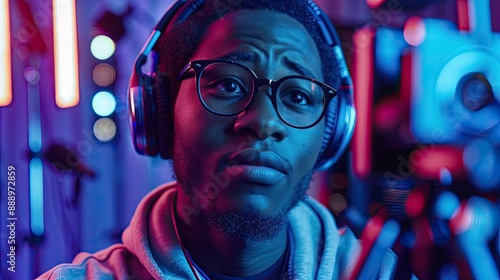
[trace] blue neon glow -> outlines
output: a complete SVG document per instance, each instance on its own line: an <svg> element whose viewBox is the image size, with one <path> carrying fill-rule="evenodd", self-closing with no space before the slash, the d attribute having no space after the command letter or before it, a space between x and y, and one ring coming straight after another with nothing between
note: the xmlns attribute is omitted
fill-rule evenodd
<svg viewBox="0 0 500 280"><path fill-rule="evenodd" d="M392 83L397 83L400 75L401 67L400 57L403 49L409 46L405 41L403 35L403 31L393 28L388 28L384 27L377 30L377 39L375 43L376 56L375 60L376 68L380 73L383 78Z"/></svg>
<svg viewBox="0 0 500 280"><path fill-rule="evenodd" d="M98 35L92 40L90 48L91 48L91 52L95 58L102 60L108 59L110 57L114 54L116 47L115 43L112 39L107 36L103 35Z"/></svg>
<svg viewBox="0 0 500 280"><path fill-rule="evenodd" d="M104 91L100 91L94 95L92 102L92 107L95 113L100 116L105 117L110 115L115 111L116 107L116 100L114 96L110 92Z"/></svg>
<svg viewBox="0 0 500 280"><path fill-rule="evenodd" d="M476 39L480 40L483 44L488 45L491 43L492 31L491 24L490 1L472 0L468 2L470 11L469 14L469 19L471 30L472 35L476 37Z"/></svg>
<svg viewBox="0 0 500 280"><path fill-rule="evenodd" d="M441 184L445 186L450 186L453 181L453 177L452 174L448 168L442 167L439 172L439 179Z"/></svg>
<svg viewBox="0 0 500 280"><path fill-rule="evenodd" d="M448 191L444 191L446 192L441 193L437 199L435 206L435 212L437 217L444 220L448 220L452 218L453 215L458 208L460 204L460 202L456 195Z"/></svg>
<svg viewBox="0 0 500 280"><path fill-rule="evenodd" d="M148 40L149 42L147 46L142 50L142 52L144 55L148 55L160 37L161 33L161 32L157 30L153 30L153 31L150 36L150 40Z"/></svg>
<svg viewBox="0 0 500 280"><path fill-rule="evenodd" d="M28 143L30 150L34 153L40 152L42 145L42 135L40 113L40 95L38 87L39 86L31 85L28 88Z"/></svg>
<svg viewBox="0 0 500 280"><path fill-rule="evenodd" d="M459 278L459 273L457 268L455 264L451 263L446 263L448 264L443 265L439 271L439 279L454 280L458 280Z"/></svg>
<svg viewBox="0 0 500 280"><path fill-rule="evenodd" d="M500 154L494 144L485 139L472 140L465 148L463 156L465 166L474 185L478 189L482 191L494 191L500 184Z"/></svg>
<svg viewBox="0 0 500 280"><path fill-rule="evenodd" d="M403 233L400 240L401 244L407 248L412 248L414 245L416 240L416 236L414 232L410 230L407 231Z"/></svg>
<svg viewBox="0 0 500 280"><path fill-rule="evenodd" d="M33 234L39 236L43 235L44 231L44 223L43 192L43 164L40 158L33 158L30 162L29 168L30 187L30 214L31 222L30 220L31 230Z"/></svg>

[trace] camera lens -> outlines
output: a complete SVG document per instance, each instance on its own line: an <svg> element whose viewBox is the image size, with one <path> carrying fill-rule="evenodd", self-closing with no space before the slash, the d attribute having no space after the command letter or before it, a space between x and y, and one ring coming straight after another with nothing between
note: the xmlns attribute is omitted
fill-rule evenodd
<svg viewBox="0 0 500 280"><path fill-rule="evenodd" d="M489 82L483 74L479 73L469 73L461 78L457 87L457 93L461 100L464 106L471 111L475 112L481 110L489 104L493 102L494 98L492 88Z"/></svg>

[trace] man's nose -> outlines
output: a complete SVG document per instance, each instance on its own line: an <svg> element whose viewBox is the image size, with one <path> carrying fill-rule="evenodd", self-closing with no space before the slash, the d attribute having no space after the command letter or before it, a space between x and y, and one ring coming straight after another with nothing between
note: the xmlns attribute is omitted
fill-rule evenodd
<svg viewBox="0 0 500 280"><path fill-rule="evenodd" d="M286 137L287 131L287 126L280 119L277 112L274 107L272 100L271 87L265 85L260 87L260 88L254 97L254 100L250 107L246 110L239 114L234 126L236 133L243 134L253 134L258 140L264 140L271 137L276 141L281 141Z"/></svg>

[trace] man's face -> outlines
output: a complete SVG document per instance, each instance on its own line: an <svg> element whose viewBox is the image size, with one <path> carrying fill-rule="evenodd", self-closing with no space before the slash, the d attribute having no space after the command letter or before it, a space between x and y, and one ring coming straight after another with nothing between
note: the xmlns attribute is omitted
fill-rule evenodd
<svg viewBox="0 0 500 280"><path fill-rule="evenodd" d="M221 213L235 213L247 211L262 217L284 216L304 195L310 179L310 174L318 155L324 131L324 121L311 128L305 129L292 128L280 120L272 104L270 87L266 86L261 87L252 105L245 111L235 116L219 116L210 112L203 107L198 97L195 78L190 76L183 80L175 105L174 118L174 166L177 179L182 187L184 194L190 198L195 208ZM319 55L315 43L304 27L297 21L285 15L267 11L242 10L229 13L210 25L191 60L205 60L225 58L229 57L253 70L258 77L276 80L289 75L307 75L319 80L323 80Z"/></svg>

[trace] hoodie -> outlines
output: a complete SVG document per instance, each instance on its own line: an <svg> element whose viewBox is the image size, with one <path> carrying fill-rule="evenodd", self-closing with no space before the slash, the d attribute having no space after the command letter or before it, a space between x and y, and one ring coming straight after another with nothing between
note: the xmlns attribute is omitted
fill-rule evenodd
<svg viewBox="0 0 500 280"><path fill-rule="evenodd" d="M161 186L149 193L139 204L129 226L125 230L122 236L123 244L116 244L93 254L85 253L78 254L71 264L61 264L46 272L36 279L196 279L177 239L170 214L175 195L178 187L176 181ZM307 198L290 211L288 218L289 242L288 279L341 279L342 275L349 273L360 249L360 245L352 232L347 229L338 230L332 215L323 205L311 198ZM388 278L380 277L386 279L390 278L394 263L383 269L387 272Z"/></svg>

